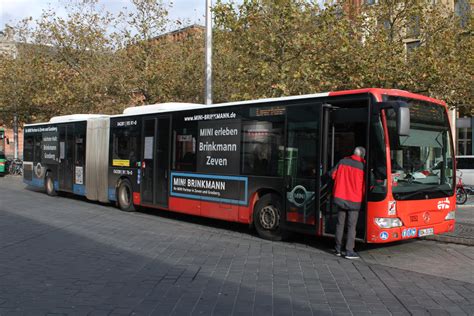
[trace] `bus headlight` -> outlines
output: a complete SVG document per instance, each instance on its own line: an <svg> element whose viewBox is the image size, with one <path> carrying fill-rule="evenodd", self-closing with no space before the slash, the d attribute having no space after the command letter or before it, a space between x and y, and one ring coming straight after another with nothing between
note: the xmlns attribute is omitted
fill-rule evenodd
<svg viewBox="0 0 474 316"><path fill-rule="evenodd" d="M446 215L445 220L454 220L455 218L455 211L452 211L450 212Z"/></svg>
<svg viewBox="0 0 474 316"><path fill-rule="evenodd" d="M375 223L381 228L389 228L400 227L404 224L402 222L399 218L375 218Z"/></svg>

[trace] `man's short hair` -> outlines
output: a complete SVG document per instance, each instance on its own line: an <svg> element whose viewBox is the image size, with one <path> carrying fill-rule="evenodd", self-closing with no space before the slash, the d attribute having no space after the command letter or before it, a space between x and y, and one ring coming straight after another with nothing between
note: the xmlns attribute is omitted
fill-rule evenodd
<svg viewBox="0 0 474 316"><path fill-rule="evenodd" d="M357 146L354 150L354 155L356 155L362 158L364 158L366 153L366 152L365 148L361 146Z"/></svg>

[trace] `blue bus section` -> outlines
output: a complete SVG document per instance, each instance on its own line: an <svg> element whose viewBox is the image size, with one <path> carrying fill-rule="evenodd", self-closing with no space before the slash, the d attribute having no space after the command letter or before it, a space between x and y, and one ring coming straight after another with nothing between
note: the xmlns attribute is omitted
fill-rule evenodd
<svg viewBox="0 0 474 316"><path fill-rule="evenodd" d="M118 200L116 198L116 189L114 188L108 188L108 197L110 201L114 201Z"/></svg>
<svg viewBox="0 0 474 316"><path fill-rule="evenodd" d="M28 185L38 187L44 187L44 179L32 178L34 179L30 180L23 179L23 182Z"/></svg>
<svg viewBox="0 0 474 316"><path fill-rule="evenodd" d="M212 175L198 174L176 172L172 172L170 182L170 196L194 199L231 204L244 205L248 204L248 177Z"/></svg>
<svg viewBox="0 0 474 316"><path fill-rule="evenodd" d="M73 193L78 195L85 196L86 194L85 186L81 184L74 184L73 187Z"/></svg>

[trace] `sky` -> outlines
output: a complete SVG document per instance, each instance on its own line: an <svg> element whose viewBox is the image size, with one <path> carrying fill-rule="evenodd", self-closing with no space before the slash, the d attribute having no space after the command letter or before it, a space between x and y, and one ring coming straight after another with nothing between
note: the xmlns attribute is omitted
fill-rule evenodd
<svg viewBox="0 0 474 316"><path fill-rule="evenodd" d="M63 4L74 1L81 1L79 0L0 0L0 30L3 29L5 24L13 24L23 18L31 16L34 19L39 17L43 9L51 7L57 8L57 13L61 15L65 14ZM169 10L169 18L172 20L189 21L188 25L193 23L204 24L204 17L206 0L163 0L163 3L168 4L173 1L172 7ZM104 6L108 11L117 12L125 6L131 6L129 0L100 0L100 4Z"/></svg>

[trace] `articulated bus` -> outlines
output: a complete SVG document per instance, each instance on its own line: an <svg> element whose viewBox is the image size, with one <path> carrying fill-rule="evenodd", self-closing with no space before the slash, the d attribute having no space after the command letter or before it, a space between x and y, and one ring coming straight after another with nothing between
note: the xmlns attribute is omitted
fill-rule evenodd
<svg viewBox="0 0 474 316"><path fill-rule="evenodd" d="M209 105L174 103L159 104L127 108L121 116L75 115L52 118L48 123L27 125L24 129L24 180L27 184L43 187L50 196L63 191L85 196L91 200L116 203L123 211L133 211L139 207L147 207L248 224L255 228L261 237L279 241L292 231L323 236L334 236L337 216L332 203L328 171L342 158L350 155L356 146L363 146L367 149L365 169L365 197L357 228L357 238L368 243L383 243L441 233L454 230L455 188L453 143L446 105L441 101L399 90L375 89L355 90Z"/></svg>
<svg viewBox="0 0 474 316"><path fill-rule="evenodd" d="M6 149L5 145L6 143L6 139L5 130L2 128L0 128L0 176L4 176L7 170L6 169L6 158L5 153Z"/></svg>

